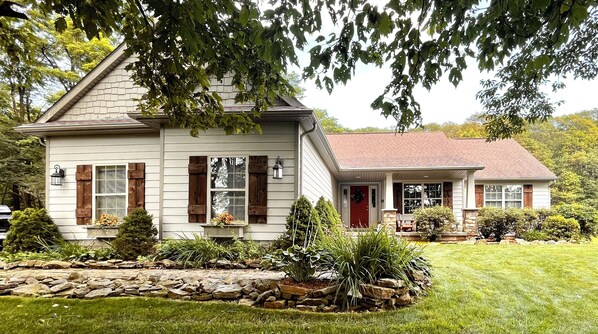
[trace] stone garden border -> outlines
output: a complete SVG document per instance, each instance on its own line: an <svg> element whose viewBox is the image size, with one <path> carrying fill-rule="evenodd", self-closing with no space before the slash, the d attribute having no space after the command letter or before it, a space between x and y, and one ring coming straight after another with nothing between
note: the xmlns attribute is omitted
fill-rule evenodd
<svg viewBox="0 0 598 334"><path fill-rule="evenodd" d="M92 269L84 268L44 269L16 267L11 270L0 270L0 295L8 295L30 297L93 299L111 297L155 297L194 301L207 301L212 300L231 301L241 305L254 306L275 309L293 308L300 311L329 312L339 311L340 307L335 302L336 290L334 286L329 286L311 289L287 283L282 272L258 270L225 270L209 269L191 270L169 269ZM382 279L373 284L365 284L361 286L362 297L351 311L376 311L411 305L417 298L416 294L408 290L402 280ZM423 272L414 272L417 285L416 290L422 291L431 286L430 277ZM45 264L46 268L57 267L59 261L50 261Z"/></svg>

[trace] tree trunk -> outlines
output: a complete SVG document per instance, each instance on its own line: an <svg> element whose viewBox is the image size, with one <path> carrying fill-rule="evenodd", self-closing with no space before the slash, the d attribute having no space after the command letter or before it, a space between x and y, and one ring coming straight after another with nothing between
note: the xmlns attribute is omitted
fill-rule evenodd
<svg viewBox="0 0 598 334"><path fill-rule="evenodd" d="M19 188L18 184L13 184L12 187L12 201L13 211L20 210L21 210L21 201Z"/></svg>

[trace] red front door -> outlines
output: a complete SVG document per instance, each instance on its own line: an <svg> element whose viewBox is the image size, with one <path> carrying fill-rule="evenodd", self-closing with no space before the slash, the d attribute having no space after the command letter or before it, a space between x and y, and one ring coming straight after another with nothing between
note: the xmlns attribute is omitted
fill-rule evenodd
<svg viewBox="0 0 598 334"><path fill-rule="evenodd" d="M365 228L369 227L369 199L368 192L369 194L368 186L350 186L350 228Z"/></svg>

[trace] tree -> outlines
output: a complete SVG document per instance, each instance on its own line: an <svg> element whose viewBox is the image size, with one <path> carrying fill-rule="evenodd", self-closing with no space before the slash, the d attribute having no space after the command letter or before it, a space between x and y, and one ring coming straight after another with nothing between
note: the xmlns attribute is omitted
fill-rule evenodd
<svg viewBox="0 0 598 334"><path fill-rule="evenodd" d="M394 76L384 90L372 103L372 107L387 117L396 118L398 131L422 124L420 106L412 94L417 84L429 89L444 77L457 86L469 61L474 62L481 71L496 71L496 79L483 81L484 89L477 95L485 108L485 127L490 138L503 138L522 132L527 123L547 119L560 101L551 101L542 88L547 86L555 90L563 88L560 78L571 76L583 79L594 79L598 73L597 57L598 5L595 0L567 1L528 0L479 2L475 1L390 1L377 5L361 0L314 0L273 2L263 8L248 0L229 0L214 2L155 0L120 1L44 0L39 6L45 13L58 15L54 25L60 30L67 29L66 17L70 17L75 27L82 28L91 37L115 31L122 33L130 54L135 53L139 57L130 67L135 82L149 90L141 99L138 109L147 113L165 112L175 124L191 127L193 135L200 129L221 126L229 133L260 130L253 120L280 95L292 94L292 88L283 75L290 64L298 65L297 49L309 52L311 62L304 68L303 77L314 77L317 84L329 90L350 80L358 64L388 65ZM219 96L210 92L209 77L220 79L227 73L233 74L233 83L239 91L235 100L255 103L252 113L225 114ZM8 55L15 44L0 38ZM332 22L332 33L322 32L325 23ZM0 15L15 16L11 11L0 11Z"/></svg>

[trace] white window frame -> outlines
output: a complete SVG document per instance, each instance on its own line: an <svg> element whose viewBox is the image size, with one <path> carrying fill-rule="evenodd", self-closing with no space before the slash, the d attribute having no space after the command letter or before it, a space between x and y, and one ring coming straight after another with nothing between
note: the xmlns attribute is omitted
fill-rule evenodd
<svg viewBox="0 0 598 334"><path fill-rule="evenodd" d="M245 194L245 213L244 222L248 224L248 200L249 194L248 190L249 182L249 156L245 154L228 154L224 155L214 155L208 156L207 187L207 204L206 208L207 222L211 222L212 218L212 191L243 191ZM211 175L212 171L211 166L211 160L214 158L244 158L246 163L245 176L245 188L218 189L218 188L213 189L211 186Z"/></svg>
<svg viewBox="0 0 598 334"><path fill-rule="evenodd" d="M439 184L440 186L440 206L444 205L443 200L443 186L444 188L443 182L434 182L430 181L424 182L416 182L412 181L412 182L407 181L405 182L401 182L402 184L402 189L401 187L402 195L402 201L401 206L402 204L402 210L403 214L411 215L414 213L405 213L405 186L408 185L419 185L423 188L421 192L422 196L420 197L421 203L422 203L421 208L425 208L424 201L424 185L427 184L431 185L432 184ZM435 199L439 199L437 198L432 198Z"/></svg>
<svg viewBox="0 0 598 334"><path fill-rule="evenodd" d="M96 198L98 195L96 192L97 170L98 167L124 166L125 170L125 180L126 184L125 189L125 193L113 193L109 195L116 196L120 196L125 195L125 203L128 207L128 163L116 162L114 163L92 164L92 224L99 218L96 214L97 210L97 203ZM121 222L124 217L118 217ZM125 213L127 209L125 206ZM101 194L98 196L102 196Z"/></svg>
<svg viewBox="0 0 598 334"><path fill-rule="evenodd" d="M504 205L508 202L518 202L521 204L519 208L524 208L524 189L523 184L484 184L484 207L496 207L494 206L488 206L486 201L495 202L500 201L496 199L488 200L487 195L486 186L501 186L501 198L500 200L501 204L500 208L504 209L508 208ZM510 186L517 186L521 188L521 200L507 200L505 194L505 188Z"/></svg>

